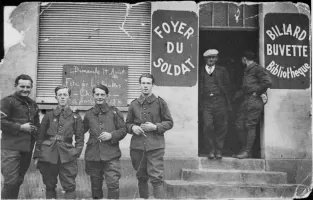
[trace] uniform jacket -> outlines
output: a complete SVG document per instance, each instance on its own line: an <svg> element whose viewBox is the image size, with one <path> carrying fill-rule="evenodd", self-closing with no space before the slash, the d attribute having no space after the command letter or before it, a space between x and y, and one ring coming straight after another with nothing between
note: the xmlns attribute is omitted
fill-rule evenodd
<svg viewBox="0 0 313 200"><path fill-rule="evenodd" d="M58 105L57 108L49 112L43 117L34 155L33 158L39 158L39 161L49 162L55 164L57 164L60 156L61 163L64 163L72 161L78 158L81 154L84 143L84 131L83 126L82 119L79 114L73 113L71 109L67 106L64 110L64 114L65 115L61 116L61 109ZM75 134L75 147L72 143L72 138Z"/></svg>
<svg viewBox="0 0 313 200"><path fill-rule="evenodd" d="M112 159L121 157L121 152L119 146L119 141L123 139L126 135L126 126L122 114L116 107L110 106L106 103L100 106L97 105L92 108L86 112L84 119L84 130L86 133L89 129L90 136L87 145L85 153L85 160L90 161L101 161L99 160L107 161ZM100 141L98 138L102 132L108 132L112 134L112 138L107 141Z"/></svg>
<svg viewBox="0 0 313 200"><path fill-rule="evenodd" d="M229 75L227 71L224 67L217 65L215 65L215 70L214 68L213 74L215 73L216 80L219 87L226 100L227 104L227 108L230 112L232 110L231 103L230 99L232 95L232 91L230 89L230 80ZM202 77L199 82L199 86L200 94L201 99L203 99L204 85L204 73L207 73L205 69L205 67L203 67L201 75Z"/></svg>
<svg viewBox="0 0 313 200"><path fill-rule="evenodd" d="M24 132L20 130L21 125L29 122L36 126L39 131L39 111L38 107L34 101L28 97L22 97L16 93L6 97L1 100L1 127L2 133L1 144L1 148L4 149L22 151L29 152L33 150L34 143L36 138L38 134L38 131L33 131L32 133Z"/></svg>
<svg viewBox="0 0 313 200"><path fill-rule="evenodd" d="M173 120L170 112L166 103L162 98L158 98L153 94L145 99L142 95L138 98L131 102L129 107L127 119L126 121L127 131L129 134L133 134L130 147L132 149L137 149L149 151L150 150L165 148L164 133L173 127ZM132 126L136 125L140 126L141 124L146 122L151 122L157 126L157 130L153 131L145 132L146 137L139 135L134 134L132 130Z"/></svg>
<svg viewBox="0 0 313 200"><path fill-rule="evenodd" d="M244 71L244 75L242 88L239 92L239 96L244 94L247 95L251 94L255 92L256 92L257 95L260 95L266 92L269 87L271 87L272 82L270 77L268 73L266 72L264 68L257 64L258 63L253 62L253 63L246 67Z"/></svg>

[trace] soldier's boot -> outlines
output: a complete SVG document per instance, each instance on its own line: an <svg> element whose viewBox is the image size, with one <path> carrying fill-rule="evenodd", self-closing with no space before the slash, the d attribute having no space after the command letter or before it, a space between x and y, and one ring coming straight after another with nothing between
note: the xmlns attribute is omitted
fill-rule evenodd
<svg viewBox="0 0 313 200"><path fill-rule="evenodd" d="M240 146L240 150L236 153L232 155L232 157L237 158L237 156L243 153L246 148L246 142L247 134L246 129L244 123L238 122L238 120L236 124L235 122L235 127L237 134L237 138L239 142Z"/></svg>
<svg viewBox="0 0 313 200"><path fill-rule="evenodd" d="M76 197L76 191L75 190L73 191L66 191L64 195L64 199L75 199Z"/></svg>
<svg viewBox="0 0 313 200"><path fill-rule="evenodd" d="M102 199L103 197L103 193L102 189L92 189L92 198L95 199Z"/></svg>
<svg viewBox="0 0 313 200"><path fill-rule="evenodd" d="M1 199L16 199L18 198L19 190L20 186L16 184L4 184L4 185L1 191Z"/></svg>
<svg viewBox="0 0 313 200"><path fill-rule="evenodd" d="M241 143L241 147L238 153L232 155L233 158L237 158L238 155L240 155L245 151L246 147L245 143Z"/></svg>
<svg viewBox="0 0 313 200"><path fill-rule="evenodd" d="M119 199L119 188L115 189L113 189L109 188L108 191L107 199Z"/></svg>
<svg viewBox="0 0 313 200"><path fill-rule="evenodd" d="M54 190L46 190L46 199L56 199L56 191Z"/></svg>
<svg viewBox="0 0 313 200"><path fill-rule="evenodd" d="M91 182L91 186L92 196L93 199L102 199L103 197L103 192L102 188L103 182L101 178L100 177L92 176L90 178Z"/></svg>
<svg viewBox="0 0 313 200"><path fill-rule="evenodd" d="M140 198L148 199L149 197L149 192L148 181L145 181L139 180L138 185L139 190L139 194Z"/></svg>
<svg viewBox="0 0 313 200"><path fill-rule="evenodd" d="M163 184L160 185L154 186L153 185L154 192L153 190L154 198L157 199L165 199L165 192Z"/></svg>
<svg viewBox="0 0 313 200"><path fill-rule="evenodd" d="M247 127L247 130L246 143L243 151L237 155L237 158L240 159L250 158L251 156L251 150L253 146L255 139L255 127L251 126L253 127Z"/></svg>

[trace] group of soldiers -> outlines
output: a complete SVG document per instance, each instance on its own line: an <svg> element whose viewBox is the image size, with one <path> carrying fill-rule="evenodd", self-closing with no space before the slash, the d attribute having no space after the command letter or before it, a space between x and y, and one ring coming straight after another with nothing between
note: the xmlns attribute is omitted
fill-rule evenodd
<svg viewBox="0 0 313 200"><path fill-rule="evenodd" d="M254 53L250 51L243 52L241 56L241 61L244 68L244 74L242 84L239 91L234 91L227 70L223 67L216 64L218 60L218 50L214 49L210 49L202 53L206 64L203 75L203 79L199 83L200 89L200 93L203 103L202 107L203 113L203 133L207 142L206 146L209 151L208 156L209 159L222 159L225 139L228 129L229 113L232 113L232 103L241 99L239 108L235 114L236 117L235 122L237 137L240 143L240 150L237 154L233 154L233 157L240 159L249 158L251 157L251 152L256 136L256 127L260 120L264 105L267 101L267 97L266 93L267 89L271 87L271 78L264 68L255 62L256 57Z"/></svg>
<svg viewBox="0 0 313 200"><path fill-rule="evenodd" d="M1 144L1 172L4 179L1 194L2 199L17 199L20 187L31 162L32 157L41 174L45 188L45 199L57 198L56 188L58 176L64 192L64 199L76 199L76 177L78 173L77 159L81 155L84 144L84 134L89 131L89 138L86 144L85 157L85 172L90 176L92 199L103 199L102 187L104 179L108 188L107 199L118 199L120 194L119 187L119 180L121 176L121 166L120 161L121 153L118 142L123 139L127 133L132 134L130 153L132 164L136 172L140 198L149 199L149 191L148 182L149 178L153 188L153 194L155 198L164 198L163 174L164 166L163 158L165 150L164 133L173 127L173 120L166 102L152 93L155 78L150 74L142 74L139 79L141 96L130 103L126 123L121 112L117 108L106 103L109 91L105 85L99 84L92 89L92 95L95 105L85 113L84 119L78 114L70 109L69 102L71 95L71 89L65 86L59 86L55 88L55 97L58 103L57 107L45 115L40 123L38 106L29 96L33 86L33 81L30 76L22 74L15 79L15 93L1 100L1 129L2 133Z"/></svg>
<svg viewBox="0 0 313 200"><path fill-rule="evenodd" d="M163 179L165 146L164 133L173 127L173 120L166 102L152 93L155 78L150 74L142 74L139 79L141 93L140 97L131 102L125 123L122 113L115 107L106 103L109 91L105 85L99 84L92 89L92 95L95 105L85 113L84 119L78 114L70 109L69 102L71 95L71 89L65 86L59 86L55 88L55 97L58 103L57 107L45 115L40 123L38 106L29 96L33 86L33 81L30 76L22 74L15 79L15 93L1 100L1 128L2 132L1 145L1 172L4 178L1 196L5 199L16 199L25 175L30 165L32 157L42 176L46 191L45 195L46 199L57 198L56 190L58 177L65 193L63 198L72 199L76 197L76 184L75 180L78 173L77 159L81 155L84 144L84 134L89 132L89 138L86 144L85 159L85 171L90 177L92 198L97 199L103 198L102 184L105 179L108 190L107 199L119 199L119 182L121 171L119 141L123 139L127 133L131 134L130 155L133 167L136 171L140 198L149 199L149 191L148 182L149 178L153 188L153 194L155 198L165 198ZM216 65L218 58L218 50L210 49L203 54L206 62L203 81L199 82L203 100L203 119L204 123L203 132L208 140L207 146L210 150L208 159L221 159L223 154L223 147L228 125L228 113L232 110L231 101L242 97L243 99L237 114L236 125L238 136L241 142L241 151L233 157L242 159L250 157L252 145L255 139L256 126L259 121L264 105L262 96L271 85L270 77L263 68L254 61L255 55L251 52L245 52L242 56L242 63L245 67L242 88L231 96L229 76L227 70L223 67Z"/></svg>

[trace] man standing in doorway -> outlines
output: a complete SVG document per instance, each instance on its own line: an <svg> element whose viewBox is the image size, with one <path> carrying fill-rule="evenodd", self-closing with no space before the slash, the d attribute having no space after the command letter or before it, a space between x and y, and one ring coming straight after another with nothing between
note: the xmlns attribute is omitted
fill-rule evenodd
<svg viewBox="0 0 313 200"><path fill-rule="evenodd" d="M56 199L57 197L56 193L57 181L59 175L60 182L65 192L64 197L66 199L76 199L76 181L75 181L78 171L77 159L81 154L84 144L84 131L82 119L79 114L74 113L69 106L71 92L70 88L63 86L59 86L55 88L55 97L59 105L53 110L47 113L43 118L41 124L40 131L36 145L36 147L33 158L34 158L36 164L38 160L38 166L39 170L42 175L43 181L46 187L46 199ZM73 134L75 137L75 147L72 143Z"/></svg>
<svg viewBox="0 0 313 200"><path fill-rule="evenodd" d="M255 140L256 132L256 127L259 122L260 118L262 112L264 107L264 103L261 95L265 93L270 86L271 88L271 79L269 75L264 68L259 65L255 62L255 54L249 51L245 51L241 59L244 66L244 75L242 89L236 93L234 100L243 96L243 100L240 106L235 124L236 124L236 129L241 145L241 149L238 155L234 156L240 159L247 158L251 157L251 150Z"/></svg>
<svg viewBox="0 0 313 200"><path fill-rule="evenodd" d="M163 158L165 153L165 148L164 133L173 127L173 120L166 103L162 98L155 96L152 92L154 81L154 77L150 74L142 74L139 80L141 92L140 97L131 102L128 112L127 121L126 119L127 132L133 135L131 141L130 149L130 154L133 166L136 171L136 176L138 180L139 194L141 198L149 199L148 183L149 177L154 190L154 198L164 198L163 174L164 168Z"/></svg>
<svg viewBox="0 0 313 200"><path fill-rule="evenodd" d="M2 133L1 144L1 172L3 176L3 187L1 193L1 198L6 199L18 199L19 190L30 164L34 145L37 135L37 131L39 128L39 111L38 107L34 101L28 97L31 91L33 84L33 80L27 75L22 74L15 79L15 86L16 92L12 95L6 97L1 100L1 129Z"/></svg>
<svg viewBox="0 0 313 200"><path fill-rule="evenodd" d="M200 91L204 94L202 95L203 103L203 121L204 123L203 132L208 142L209 153L208 158L211 159L221 159L225 137L227 133L228 127L228 112L231 111L231 106L229 98L230 82L229 76L227 71L224 67L216 65L218 58L218 54L219 52L215 49L208 49L203 55L206 63L205 68L203 81L200 85Z"/></svg>

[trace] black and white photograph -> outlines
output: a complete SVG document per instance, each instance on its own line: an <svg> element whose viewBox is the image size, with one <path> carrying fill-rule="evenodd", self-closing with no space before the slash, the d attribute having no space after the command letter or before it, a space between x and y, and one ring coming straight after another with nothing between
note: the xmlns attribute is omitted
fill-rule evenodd
<svg viewBox="0 0 313 200"><path fill-rule="evenodd" d="M312 159L312 31L310 2L294 2L170 1L104 2L36 2L3 5L3 53L0 64L1 199L302 199L311 197L313 164Z"/></svg>

